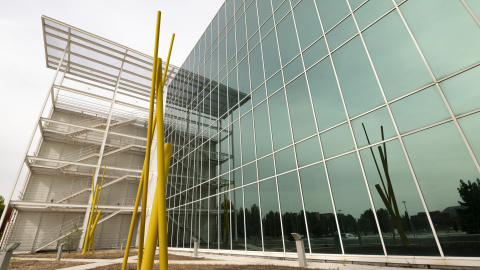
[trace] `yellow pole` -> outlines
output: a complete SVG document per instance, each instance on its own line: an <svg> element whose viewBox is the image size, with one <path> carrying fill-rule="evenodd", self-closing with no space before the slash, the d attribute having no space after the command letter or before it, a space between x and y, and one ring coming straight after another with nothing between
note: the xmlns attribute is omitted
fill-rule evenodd
<svg viewBox="0 0 480 270"><path fill-rule="evenodd" d="M140 270L141 263L143 255L143 247L145 227L146 206L147 202L148 182L149 167L150 159L150 155L152 136L151 134L153 129L152 124L153 117L154 97L155 93L156 71L158 51L158 45L161 14L159 10L157 13L156 31L155 38L154 54L152 70L152 75L151 92L150 99L149 118L149 122L147 134L147 140L146 157L144 167L145 170L143 186L142 207L141 216L139 242L138 261L137 265L137 269Z"/></svg>
<svg viewBox="0 0 480 270"><path fill-rule="evenodd" d="M89 247L89 235L90 229L94 216L94 209L96 198L98 186L98 184L94 191L93 186L93 182L92 185L92 197L93 195L92 201L91 212L87 229L87 232L85 237L84 248L82 252L82 256L83 255L87 252L87 248Z"/></svg>
<svg viewBox="0 0 480 270"><path fill-rule="evenodd" d="M157 180L156 192L158 197L158 229L159 251L159 270L168 270L168 259L167 236L166 200L166 186L171 150L168 156L169 159L164 161L165 167L161 165L161 158L165 156L165 154L162 147L157 147L158 176L163 176ZM157 94L157 112L156 116L157 122L157 145L160 145L164 143L164 123L163 100L163 91L172 49L175 36L175 34L172 34L166 65L162 80L162 83ZM157 181L161 179L163 181Z"/></svg>
<svg viewBox="0 0 480 270"><path fill-rule="evenodd" d="M106 164L104 167L104 169L101 182L99 190L98 199L96 201L96 206L95 213L99 212L98 211L98 207L101 195L101 193L103 185L104 177L106 168Z"/></svg>
<svg viewBox="0 0 480 270"><path fill-rule="evenodd" d="M166 206L166 185L168 176L168 172L172 151L172 145L166 142L165 147L165 159L164 163L165 165L163 181L157 181L157 186L161 186L157 189L159 190L158 203L158 228L159 250L159 270L168 270L168 250L167 229ZM159 161L159 165L161 165Z"/></svg>
<svg viewBox="0 0 480 270"><path fill-rule="evenodd" d="M172 40L170 42L170 48L168 49L167 62L165 64L165 71L163 72L162 85L162 90L165 85L165 81L167 78L168 66L170 63L170 56L172 52L173 42L173 41L175 38L175 33L173 33L172 36ZM162 119L163 121L163 118Z"/></svg>
<svg viewBox="0 0 480 270"><path fill-rule="evenodd" d="M140 181L135 203L134 210L132 217L130 228L125 251L124 256L122 267L122 270L126 270L127 265L128 261L129 252L133 235L134 228L136 220L138 210L139 202L141 197L144 178L145 170L142 170L141 180ZM157 120L156 117L153 120L153 126L151 136L152 139ZM161 60L159 64L157 61L157 66L156 70L157 74L156 78L159 77L158 74L159 67L161 70ZM156 89L158 90L159 88L160 80L156 80ZM149 157L146 156L145 159L144 164ZM145 169L145 165L144 168L142 169ZM147 144L148 146L148 141Z"/></svg>
<svg viewBox="0 0 480 270"><path fill-rule="evenodd" d="M152 269L158 235L157 227L158 217L157 205L158 195L157 197L158 189L157 187L154 194L154 198L150 218L145 246L145 252L142 259L142 264L138 268L142 268L147 270ZM154 123L158 123L158 116L160 103L158 103L158 96L161 95L160 84L161 80L157 79L156 84L156 92L157 102L155 114ZM162 61L160 57L157 62L156 71L157 71L156 78L163 78L162 77L162 69L161 65ZM163 150L163 147L158 147L162 144L157 140L157 162L160 155L159 152ZM157 168L158 172L157 181L157 186L158 186L160 175L160 171L162 167ZM159 126L157 126L157 134L159 133L158 130ZM161 157L160 160L164 160Z"/></svg>
<svg viewBox="0 0 480 270"><path fill-rule="evenodd" d="M92 251L94 254L94 232L97 224L99 220L100 216L102 212L100 210L96 216L92 229L91 234L90 232L89 239L93 240L92 241Z"/></svg>
<svg viewBox="0 0 480 270"><path fill-rule="evenodd" d="M92 208L95 208L96 201L98 200L98 194L99 186L98 183L95 189L94 198L94 199L92 203ZM87 253L90 249L91 241L90 235L92 231L92 230L89 226L89 230L87 232L87 247L88 245ZM96 213L94 211L94 217L93 215L92 220L95 218Z"/></svg>
<svg viewBox="0 0 480 270"><path fill-rule="evenodd" d="M84 247L82 253L83 254L85 254L87 246L87 242L89 229L92 221L93 213L93 206L91 209L91 213L89 219L89 221L87 229L87 233L85 235L84 243ZM92 177L92 186L91 190L92 196L92 203L94 199L94 181L95 183L94 174L94 170L93 168Z"/></svg>
<svg viewBox="0 0 480 270"><path fill-rule="evenodd" d="M158 208L158 200L160 200L159 192L160 186L164 186L164 180L167 175L163 175L163 176L159 173L157 177L157 186L151 211L150 222L149 222L147 238L146 239L144 257L142 261L142 269L147 270L151 270L153 267L153 263L156 249L156 245L158 237L158 217L159 213ZM163 148L165 155L162 164L162 159L157 159L158 165L164 169L162 170L168 172L168 168L172 150L172 144L166 143ZM163 259L159 253L160 269L166 269L162 268L162 259L166 264L168 268L168 259ZM158 154L158 148L157 151Z"/></svg>
<svg viewBox="0 0 480 270"><path fill-rule="evenodd" d="M95 208L94 212L94 216L97 216L98 214L98 207L101 196L101 193L103 185L104 177L106 168L106 164L104 167L104 170L102 176L102 180L100 185L97 184L97 190L95 193L95 202L93 208ZM94 232L95 228L93 227L94 228L89 228L88 237L89 244L92 238L91 234L92 235L94 235ZM94 252L94 241L92 242L92 252ZM96 203L96 207L95 205Z"/></svg>
<svg viewBox="0 0 480 270"><path fill-rule="evenodd" d="M134 211L132 215L132 218L128 236L125 250L123 262L122 266L122 270L126 270L126 268L128 261L129 252L131 244L134 228L135 223L138 210L139 203L141 195L142 187L144 179L143 174L143 170L137 193L137 195L134 207Z"/></svg>

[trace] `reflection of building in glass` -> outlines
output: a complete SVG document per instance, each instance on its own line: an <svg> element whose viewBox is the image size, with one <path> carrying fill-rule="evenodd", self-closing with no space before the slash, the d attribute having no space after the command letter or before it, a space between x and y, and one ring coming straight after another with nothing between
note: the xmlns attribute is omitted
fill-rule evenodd
<svg viewBox="0 0 480 270"><path fill-rule="evenodd" d="M418 1L228 1L220 9L170 85L167 98L166 140L174 145L167 190L169 247L174 248L192 248L192 237L200 238L200 247L206 250L250 251L256 255L273 252L296 252L292 232L303 235L307 251L314 258L344 259L344 255L376 255L375 259L393 262L405 263L405 256L416 256L417 262L439 264L478 265L480 207L473 191L479 176L480 139L480 53L480 7L477 1ZM471 257L468 262L457 257Z"/></svg>

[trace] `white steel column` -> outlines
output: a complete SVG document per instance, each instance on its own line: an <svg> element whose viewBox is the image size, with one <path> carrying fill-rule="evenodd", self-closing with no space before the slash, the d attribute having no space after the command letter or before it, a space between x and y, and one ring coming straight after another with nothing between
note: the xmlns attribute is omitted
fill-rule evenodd
<svg viewBox="0 0 480 270"><path fill-rule="evenodd" d="M96 186L103 157L106 141L109 133L108 130L109 130L114 107L115 106L116 96L118 90L119 84L123 69L128 50L126 48L123 59L117 79L113 97L111 101L110 109L109 114L107 120L107 124L104 135L101 147L99 152L99 156L94 175L94 186ZM83 249L83 244L87 230L88 222L90 216L89 214L91 210L91 205L93 198L94 192L92 190L87 209L85 213L84 223L82 227L83 231L78 245L78 249Z"/></svg>
<svg viewBox="0 0 480 270"><path fill-rule="evenodd" d="M42 114L44 111L51 92L53 88L54 84L59 72L60 68L61 67L67 51L68 49L68 43L65 48L61 59L57 67L56 71L49 88L41 109L37 118L35 122L35 126L33 130L25 151L22 157L22 160L16 176L16 178L9 195L6 199L5 204L5 209L8 209L9 204L17 184L25 161L29 150L33 141L38 125L39 125ZM3 224L4 219L7 212L8 211L4 210L0 219L0 224Z"/></svg>

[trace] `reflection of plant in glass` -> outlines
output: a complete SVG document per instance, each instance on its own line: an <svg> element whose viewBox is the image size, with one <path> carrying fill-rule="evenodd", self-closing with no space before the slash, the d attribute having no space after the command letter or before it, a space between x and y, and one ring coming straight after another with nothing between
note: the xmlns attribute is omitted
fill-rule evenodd
<svg viewBox="0 0 480 270"><path fill-rule="evenodd" d="M392 231L393 244L396 244L395 233L394 227L396 228L401 239L403 245L409 245L409 241L404 231L402 222L402 218L399 212L398 207L389 172L388 165L386 143L385 145L385 141L382 146L378 146L378 150L380 157L382 167L386 180L387 184L386 186L381 173L375 156L372 148L370 146L370 150L378 173L381 181L382 187L378 184L375 185L375 189L376 188L390 216ZM362 122L362 127L363 127L368 144L370 145L370 141L364 125ZM384 136L383 127L381 125L381 133L382 141L384 141Z"/></svg>
<svg viewBox="0 0 480 270"><path fill-rule="evenodd" d="M480 233L477 221L480 217L480 180L478 177L477 180L472 183L469 179L466 184L464 180L460 180L460 187L457 188L458 191L462 200L458 202L462 207L464 209L455 209L463 225L463 230L469 233Z"/></svg>

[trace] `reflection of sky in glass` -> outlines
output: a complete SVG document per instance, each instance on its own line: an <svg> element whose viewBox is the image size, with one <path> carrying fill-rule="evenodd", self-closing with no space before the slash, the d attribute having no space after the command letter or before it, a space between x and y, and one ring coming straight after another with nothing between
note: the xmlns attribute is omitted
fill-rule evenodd
<svg viewBox="0 0 480 270"><path fill-rule="evenodd" d="M459 180L475 180L479 175L455 126L451 121L449 123L417 133L411 135L404 138L405 145L423 193L430 211L442 211L446 208L452 206L457 206L460 199L457 189L459 186Z"/></svg>

